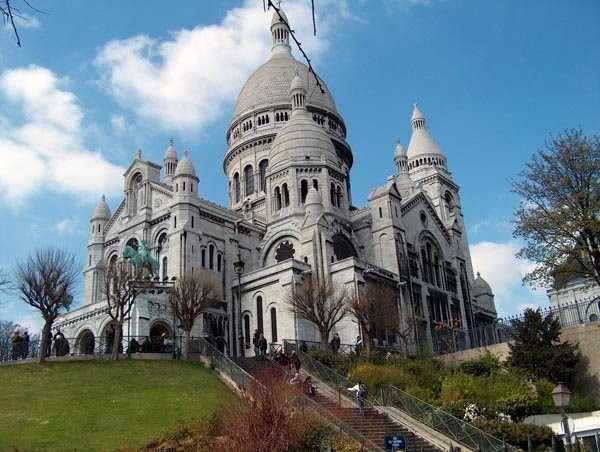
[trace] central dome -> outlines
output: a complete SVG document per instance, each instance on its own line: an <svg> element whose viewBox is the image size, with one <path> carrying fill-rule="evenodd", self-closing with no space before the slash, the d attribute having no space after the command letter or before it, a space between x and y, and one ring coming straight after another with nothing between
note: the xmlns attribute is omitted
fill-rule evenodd
<svg viewBox="0 0 600 452"><path fill-rule="evenodd" d="M242 89L238 98L233 116L234 120L243 114L280 105L290 105L289 89L293 79L297 73L307 87L307 105L319 107L331 112L337 113L336 106L328 88L320 77L319 81L325 92L323 94L318 86L317 88L315 78L306 65L296 60L291 53L274 53L269 60L255 71L250 77Z"/></svg>

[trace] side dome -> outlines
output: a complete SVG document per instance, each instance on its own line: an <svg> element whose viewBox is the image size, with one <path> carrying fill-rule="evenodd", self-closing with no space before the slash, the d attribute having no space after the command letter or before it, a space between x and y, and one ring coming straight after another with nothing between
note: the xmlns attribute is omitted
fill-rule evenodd
<svg viewBox="0 0 600 452"><path fill-rule="evenodd" d="M99 204L97 206L93 214L92 219L98 219L109 220L111 217L111 212L109 207L105 201L105 196L103 195L101 200Z"/></svg>
<svg viewBox="0 0 600 452"><path fill-rule="evenodd" d="M194 166L188 156L187 151L185 151L183 157L177 165L175 172L175 176L190 176L197 177L196 172Z"/></svg>

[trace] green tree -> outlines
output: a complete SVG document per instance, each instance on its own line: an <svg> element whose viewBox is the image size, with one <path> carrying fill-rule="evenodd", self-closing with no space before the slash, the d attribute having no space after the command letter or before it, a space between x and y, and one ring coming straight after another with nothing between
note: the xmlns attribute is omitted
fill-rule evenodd
<svg viewBox="0 0 600 452"><path fill-rule="evenodd" d="M514 342L509 344L510 353L507 362L508 367L521 368L538 380L544 379L558 383L560 381L572 386L576 373L576 366L580 359L578 345L560 341L560 325L557 319L550 313L545 316L542 315L539 309L535 310L529 308L524 311L523 319L515 319L510 322L514 329L513 336Z"/></svg>
<svg viewBox="0 0 600 452"><path fill-rule="evenodd" d="M16 262L14 278L14 285L23 301L40 311L44 321L42 332L39 357L39 363L45 362L45 353L48 336L51 330L54 321L63 311L68 310L72 302L75 288L79 282L80 266L73 255L58 248L49 247L37 250L30 254L26 260Z"/></svg>
<svg viewBox="0 0 600 452"><path fill-rule="evenodd" d="M510 179L511 191L521 197L521 202L515 212L514 222L515 226L514 236L525 240L526 244L516 256L536 262L537 266L532 272L526 275L525 280L534 285L562 287L572 277L592 278L600 285L600 139L599 135L585 136L582 129L571 129L547 140L544 149L537 152L516 179Z"/></svg>

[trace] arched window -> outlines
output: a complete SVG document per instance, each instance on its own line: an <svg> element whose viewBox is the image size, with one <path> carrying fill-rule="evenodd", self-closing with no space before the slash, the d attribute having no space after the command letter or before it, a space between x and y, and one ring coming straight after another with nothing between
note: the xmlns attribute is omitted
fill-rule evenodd
<svg viewBox="0 0 600 452"><path fill-rule="evenodd" d="M222 255L219 253L218 252L217 259L217 271L220 272L221 272L222 268Z"/></svg>
<svg viewBox="0 0 600 452"><path fill-rule="evenodd" d="M273 342L277 342L278 338L277 333L277 325L276 310L273 306L270 311L271 315L271 341Z"/></svg>
<svg viewBox="0 0 600 452"><path fill-rule="evenodd" d="M239 202L240 200L240 189L241 191L240 182L240 178L238 173L236 172L234 175L234 198L235 202Z"/></svg>
<svg viewBox="0 0 600 452"><path fill-rule="evenodd" d="M164 257L162 261L162 279L164 280L168 279L168 261L167 257Z"/></svg>
<svg viewBox="0 0 600 452"><path fill-rule="evenodd" d="M266 173L268 165L268 160L264 159L266 160L262 160L259 164L260 182L260 191L265 191L266 187Z"/></svg>
<svg viewBox="0 0 600 452"><path fill-rule="evenodd" d="M317 191L319 187L318 186L318 181L317 179L313 179L312 182L313 187L314 187Z"/></svg>
<svg viewBox="0 0 600 452"><path fill-rule="evenodd" d="M214 245L210 244L209 247L209 269L211 269L212 270L214 266Z"/></svg>
<svg viewBox="0 0 600 452"><path fill-rule="evenodd" d="M284 183L282 187L283 188L282 199L283 197L282 202L283 206L285 207L289 206L289 192L287 184Z"/></svg>
<svg viewBox="0 0 600 452"><path fill-rule="evenodd" d="M333 206L337 206L337 202L336 191L334 183L331 183L330 188L330 202L332 205Z"/></svg>
<svg viewBox="0 0 600 452"><path fill-rule="evenodd" d="M207 249L203 248L201 250L201 265L204 269L206 266L206 250Z"/></svg>
<svg viewBox="0 0 600 452"><path fill-rule="evenodd" d="M257 327L259 331L259 332L263 332L263 300L261 296L258 296L256 300L257 320Z"/></svg>
<svg viewBox="0 0 600 452"><path fill-rule="evenodd" d="M308 191L308 181L306 180L302 180L301 183L301 203L304 204L305 202Z"/></svg>
<svg viewBox="0 0 600 452"><path fill-rule="evenodd" d="M282 203L281 192L279 187L276 187L274 193L274 209L275 211L279 211L281 209Z"/></svg>
<svg viewBox="0 0 600 452"><path fill-rule="evenodd" d="M337 207L342 207L341 199L342 197L342 189L338 184L335 195L336 197L336 203Z"/></svg>
<svg viewBox="0 0 600 452"><path fill-rule="evenodd" d="M245 190L245 196L249 196L254 193L254 177L253 168L251 165L247 165L244 170Z"/></svg>
<svg viewBox="0 0 600 452"><path fill-rule="evenodd" d="M250 331L250 319L248 314L245 314L243 318L244 318L244 344L249 342L251 340Z"/></svg>

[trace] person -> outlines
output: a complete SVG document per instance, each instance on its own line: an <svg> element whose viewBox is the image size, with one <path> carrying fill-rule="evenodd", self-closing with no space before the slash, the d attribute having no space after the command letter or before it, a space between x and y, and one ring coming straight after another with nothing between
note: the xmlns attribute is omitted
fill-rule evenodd
<svg viewBox="0 0 600 452"><path fill-rule="evenodd" d="M336 332L330 342L330 346L333 353L337 354L339 350L341 345L341 341L339 336Z"/></svg>
<svg viewBox="0 0 600 452"><path fill-rule="evenodd" d="M115 330L113 325L111 324L108 329L107 333L106 334L106 354L111 354L113 350L115 337Z"/></svg>
<svg viewBox="0 0 600 452"><path fill-rule="evenodd" d="M129 352L132 353L137 353L139 349L139 345L138 341L134 338L133 337L130 341L129 348Z"/></svg>
<svg viewBox="0 0 600 452"><path fill-rule="evenodd" d="M60 356L64 356L69 353L69 345L62 332L58 329L54 336L54 342L55 356L59 357Z"/></svg>
<svg viewBox="0 0 600 452"><path fill-rule="evenodd" d="M289 359L290 365L290 370L295 373L299 373L300 371L300 367L301 365L299 357L296 351L294 350L293 350L290 355Z"/></svg>
<svg viewBox="0 0 600 452"><path fill-rule="evenodd" d="M354 346L355 352L357 354L359 354L363 347L363 342L360 336L357 336Z"/></svg>
<svg viewBox="0 0 600 452"><path fill-rule="evenodd" d="M22 359L26 359L29 355L29 351L30 339L27 331L25 331L21 339L21 357Z"/></svg>
<svg viewBox="0 0 600 452"><path fill-rule="evenodd" d="M307 375L303 383L303 386L305 393L311 397L314 397L316 393L316 389L314 385L312 384L312 380L310 375Z"/></svg>
<svg viewBox="0 0 600 452"><path fill-rule="evenodd" d="M252 340L252 342L254 349L255 357L257 357L258 358L260 353L259 346L258 342L259 342L260 335L258 329L255 329L254 332Z"/></svg>
<svg viewBox="0 0 600 452"><path fill-rule="evenodd" d="M366 399L368 392L366 385L360 379L355 386L347 389L352 392L356 392L357 396L357 401L360 415L363 416L365 415L365 409Z"/></svg>
<svg viewBox="0 0 600 452"><path fill-rule="evenodd" d="M141 349L143 353L148 353L152 351L153 347L153 345L150 337L148 335L144 340L142 344Z"/></svg>
<svg viewBox="0 0 600 452"><path fill-rule="evenodd" d="M261 359L265 359L266 358L267 346L267 341L263 333L261 333L257 343L258 344L259 352Z"/></svg>
<svg viewBox="0 0 600 452"><path fill-rule="evenodd" d="M308 349L307 345L305 341L301 341L299 348L301 352L308 353Z"/></svg>
<svg viewBox="0 0 600 452"><path fill-rule="evenodd" d="M298 385L302 383L300 377L299 372L295 372L293 377L289 380L289 384L293 386L294 386Z"/></svg>
<svg viewBox="0 0 600 452"><path fill-rule="evenodd" d="M19 358L20 352L19 354L20 340L20 333L18 329L13 332L13 335L11 336L12 350L12 360L16 360Z"/></svg>

